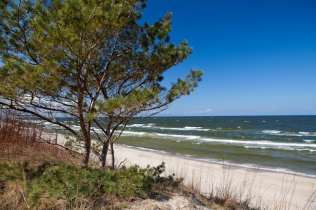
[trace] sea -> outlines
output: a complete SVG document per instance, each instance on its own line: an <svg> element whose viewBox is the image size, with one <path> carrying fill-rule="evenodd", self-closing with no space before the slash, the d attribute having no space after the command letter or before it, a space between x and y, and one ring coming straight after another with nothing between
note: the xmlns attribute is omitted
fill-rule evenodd
<svg viewBox="0 0 316 210"><path fill-rule="evenodd" d="M207 162L223 164L240 167L301 175L316 178L316 116L213 116L207 117L161 117L137 118L130 121L117 143L123 145L143 150L174 155L190 159ZM74 122L72 126L79 128ZM48 122L45 126L49 127Z"/></svg>

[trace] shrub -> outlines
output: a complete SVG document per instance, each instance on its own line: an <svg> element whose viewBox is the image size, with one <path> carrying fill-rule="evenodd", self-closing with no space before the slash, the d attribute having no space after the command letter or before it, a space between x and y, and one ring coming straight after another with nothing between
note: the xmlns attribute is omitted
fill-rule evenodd
<svg viewBox="0 0 316 210"><path fill-rule="evenodd" d="M125 199L144 195L152 189L152 185L163 178L158 178L163 171L156 168L152 168L148 167L143 169L136 165L129 168L124 167L118 170L100 169L93 169L91 168L83 169L65 163L49 166L39 166L37 172L33 172L33 174L41 175L34 178L33 183L29 190L29 194L32 207L40 206L44 198L52 201L65 200L70 206L78 197L97 198L108 196L120 197ZM98 198L94 200L99 202ZM43 173L43 168L46 168Z"/></svg>

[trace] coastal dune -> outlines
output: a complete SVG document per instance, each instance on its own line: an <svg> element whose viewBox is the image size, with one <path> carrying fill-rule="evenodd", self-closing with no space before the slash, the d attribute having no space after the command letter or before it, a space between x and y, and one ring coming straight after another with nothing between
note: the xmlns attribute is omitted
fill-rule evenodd
<svg viewBox="0 0 316 210"><path fill-rule="evenodd" d="M228 164L219 164L194 160L183 156L162 152L156 152L144 150L129 146L121 145L115 145L116 161L116 166L120 166L124 165L128 167L136 164L142 167L153 166L157 166L164 161L166 168L165 175L170 175L175 174L176 177L183 177L185 185L194 189L207 196L219 196L226 198L234 199L237 201L243 201L248 200L253 207L260 207L263 209L287 209L300 210L304 209L312 210L316 209L316 179L311 177L307 177L291 174L272 172L260 169L252 169L241 167L231 166ZM58 134L53 136L59 144L65 143L65 139L63 135Z"/></svg>

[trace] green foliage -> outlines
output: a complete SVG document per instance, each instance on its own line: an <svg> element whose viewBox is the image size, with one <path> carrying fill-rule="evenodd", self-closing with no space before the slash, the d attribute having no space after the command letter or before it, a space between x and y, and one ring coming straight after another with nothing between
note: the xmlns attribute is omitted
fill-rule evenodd
<svg viewBox="0 0 316 210"><path fill-rule="evenodd" d="M82 139L68 136L67 137L66 135L65 140L66 138L65 147L69 149L69 153L75 155L76 153L80 153L80 151L84 142Z"/></svg>
<svg viewBox="0 0 316 210"><path fill-rule="evenodd" d="M81 168L69 165L65 163L54 165L48 163L44 163L36 168L29 168L27 163L11 166L5 163L0 163L0 201L1 195L9 182L16 181L20 181L25 182L24 187L28 192L28 199L33 209L40 207L43 198L53 203L59 200L65 200L70 206L78 197L93 198L114 196L122 198L128 198L137 196L141 196L150 192L156 183L160 183L167 182L176 186L178 182L170 177L165 178L161 176L165 168L164 163L156 167L141 168L136 165L129 168L123 167L117 170L97 169L87 168L83 170Z"/></svg>
<svg viewBox="0 0 316 210"><path fill-rule="evenodd" d="M22 176L21 165L11 166L5 163L0 163L0 182L5 183L3 182L9 181L13 181L19 179L21 179Z"/></svg>
<svg viewBox="0 0 316 210"><path fill-rule="evenodd" d="M99 197L103 195L124 197L125 198L133 196L139 196L145 194L150 191L152 186L158 179L162 172L161 167L148 168L142 169L136 165L129 168L124 167L119 170L105 170L86 168L88 169L83 170L79 168L65 164L61 164L56 166L47 167L47 165L39 167L38 171L39 171L43 174L34 178L33 183L29 190L29 194L33 207L34 207L38 204L41 197L48 197L53 200L64 199L70 203L78 197L83 196L89 197L90 196ZM42 168L46 168L44 174Z"/></svg>

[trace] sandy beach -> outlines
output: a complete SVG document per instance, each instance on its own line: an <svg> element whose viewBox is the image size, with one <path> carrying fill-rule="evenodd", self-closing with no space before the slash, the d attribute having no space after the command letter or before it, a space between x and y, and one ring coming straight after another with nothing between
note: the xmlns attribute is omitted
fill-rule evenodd
<svg viewBox="0 0 316 210"><path fill-rule="evenodd" d="M298 210L307 209L316 210L316 179L314 178L299 176L290 174L270 172L258 169L256 170L239 167L233 167L228 165L197 161L183 157L160 152L154 152L143 150L127 146L115 145L116 161L116 165L123 165L128 166L137 164L142 167L151 166L156 166L164 162L166 167L165 175L169 175L174 174L178 177L184 177L184 184L197 190L206 195L226 194L237 199L250 199L253 206L271 209L289 209ZM64 137L58 134L58 143L64 142Z"/></svg>

